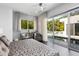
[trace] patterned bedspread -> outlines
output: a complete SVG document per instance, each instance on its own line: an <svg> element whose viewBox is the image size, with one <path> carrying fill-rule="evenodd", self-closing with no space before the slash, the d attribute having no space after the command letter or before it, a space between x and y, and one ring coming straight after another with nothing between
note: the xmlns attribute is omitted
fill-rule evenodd
<svg viewBox="0 0 79 59"><path fill-rule="evenodd" d="M10 49L9 56L58 56L59 54L57 51L51 48L44 44L37 41L33 39L24 39L26 40L21 40L13 42L10 44Z"/></svg>

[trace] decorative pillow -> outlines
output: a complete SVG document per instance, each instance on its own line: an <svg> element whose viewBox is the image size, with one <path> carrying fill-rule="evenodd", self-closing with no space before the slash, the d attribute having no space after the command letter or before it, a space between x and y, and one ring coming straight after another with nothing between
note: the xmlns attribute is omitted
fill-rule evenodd
<svg viewBox="0 0 79 59"><path fill-rule="evenodd" d="M10 44L10 42L4 34L1 38L0 36L0 40L8 47Z"/></svg>
<svg viewBox="0 0 79 59"><path fill-rule="evenodd" d="M9 49L0 39L0 56L8 56L9 50Z"/></svg>
<svg viewBox="0 0 79 59"><path fill-rule="evenodd" d="M24 37L26 36L26 33L21 33L21 36Z"/></svg>
<svg viewBox="0 0 79 59"><path fill-rule="evenodd" d="M0 56L7 56L9 52L9 46L10 42L6 37L5 35L4 35L0 37Z"/></svg>

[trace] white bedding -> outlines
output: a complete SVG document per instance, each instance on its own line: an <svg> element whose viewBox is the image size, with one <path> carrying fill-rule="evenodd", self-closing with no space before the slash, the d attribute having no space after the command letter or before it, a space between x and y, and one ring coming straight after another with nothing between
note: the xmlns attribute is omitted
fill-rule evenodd
<svg viewBox="0 0 79 59"><path fill-rule="evenodd" d="M12 42L10 45L10 49L9 56L58 56L59 54L57 51L51 48L50 48L46 45L37 41L33 39L24 39L26 40L15 41L17 42Z"/></svg>

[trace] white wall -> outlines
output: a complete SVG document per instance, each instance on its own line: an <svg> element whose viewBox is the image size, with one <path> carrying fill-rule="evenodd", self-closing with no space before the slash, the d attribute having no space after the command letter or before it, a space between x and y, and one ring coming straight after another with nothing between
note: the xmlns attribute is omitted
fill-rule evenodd
<svg viewBox="0 0 79 59"><path fill-rule="evenodd" d="M42 34L42 30L41 29L42 26L41 23L42 25L41 21L42 21L39 17L38 20L38 32Z"/></svg>
<svg viewBox="0 0 79 59"><path fill-rule="evenodd" d="M43 41L48 41L47 36L47 21L46 14L43 14L39 16L38 19L38 32L41 33L43 37Z"/></svg>
<svg viewBox="0 0 79 59"><path fill-rule="evenodd" d="M19 20L20 16L19 13L13 12L13 39L18 38L20 33L19 32L19 27L17 26L19 26L18 22L19 24Z"/></svg>
<svg viewBox="0 0 79 59"><path fill-rule="evenodd" d="M67 3L63 4L62 6L62 4L55 8L50 10L49 12L48 10L48 17L52 17L63 12L67 11L76 7L79 7L79 3Z"/></svg>
<svg viewBox="0 0 79 59"><path fill-rule="evenodd" d="M12 36L13 33L12 30L12 18L13 14L12 16L12 10L3 6L0 6L0 28L2 28L4 33L11 42L13 37Z"/></svg>

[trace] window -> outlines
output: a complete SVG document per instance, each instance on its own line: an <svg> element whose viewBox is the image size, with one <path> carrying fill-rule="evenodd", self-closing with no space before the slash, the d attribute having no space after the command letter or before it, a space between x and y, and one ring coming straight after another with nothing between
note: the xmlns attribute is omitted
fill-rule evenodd
<svg viewBox="0 0 79 59"><path fill-rule="evenodd" d="M48 31L53 31L53 28L54 28L54 31L64 31L64 21L61 20L65 18L68 16L63 16L58 18L57 18L53 20L53 19L47 22L47 27ZM53 23L54 23L54 27L53 27Z"/></svg>
<svg viewBox="0 0 79 59"><path fill-rule="evenodd" d="M34 21L28 21L28 29L34 29Z"/></svg>
<svg viewBox="0 0 79 59"><path fill-rule="evenodd" d="M54 19L54 31L64 31L64 22L59 20L62 20L60 19Z"/></svg>
<svg viewBox="0 0 79 59"><path fill-rule="evenodd" d="M53 19L48 19L47 24L47 30L49 31L53 31Z"/></svg>
<svg viewBox="0 0 79 59"><path fill-rule="evenodd" d="M21 19L20 23L21 22L20 26L21 28L22 29L26 30L29 29L34 29L34 21L32 20Z"/></svg>
<svg viewBox="0 0 79 59"><path fill-rule="evenodd" d="M27 20L21 20L21 29L27 29Z"/></svg>
<svg viewBox="0 0 79 59"><path fill-rule="evenodd" d="M64 37L68 36L66 34L66 25L68 21L67 14L61 14L63 15L59 15L55 17L48 19L47 23L48 35L48 40L53 41L53 43L60 44L63 46L64 45L66 46L67 42L67 39ZM68 28L67 27L67 29L68 29ZM64 44L63 44L63 43L64 43Z"/></svg>

